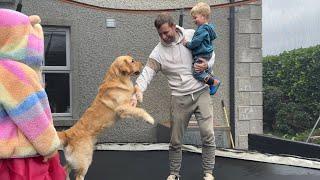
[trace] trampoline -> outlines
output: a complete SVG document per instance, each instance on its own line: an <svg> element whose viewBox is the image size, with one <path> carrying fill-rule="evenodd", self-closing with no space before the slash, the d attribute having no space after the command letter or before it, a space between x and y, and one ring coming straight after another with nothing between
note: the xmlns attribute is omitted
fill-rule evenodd
<svg viewBox="0 0 320 180"><path fill-rule="evenodd" d="M94 154L93 161L85 178L87 180L165 180L168 174L168 144L99 144ZM216 164L214 172L216 180L320 180L320 161L313 159L306 159L298 157L292 157L272 155L251 152L230 150L216 150ZM201 153L201 149L191 146L184 146L183 151L183 159L181 173L181 180L202 180ZM74 179L72 173L70 179Z"/></svg>

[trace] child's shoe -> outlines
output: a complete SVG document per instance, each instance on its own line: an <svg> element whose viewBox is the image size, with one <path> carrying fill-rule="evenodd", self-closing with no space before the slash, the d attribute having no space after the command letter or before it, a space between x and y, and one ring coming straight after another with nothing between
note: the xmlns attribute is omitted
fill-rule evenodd
<svg viewBox="0 0 320 180"><path fill-rule="evenodd" d="M221 83L221 81L219 79L215 78L215 80L213 81L215 81L214 85L211 85L209 86L210 90L210 95L214 95L217 91Z"/></svg>

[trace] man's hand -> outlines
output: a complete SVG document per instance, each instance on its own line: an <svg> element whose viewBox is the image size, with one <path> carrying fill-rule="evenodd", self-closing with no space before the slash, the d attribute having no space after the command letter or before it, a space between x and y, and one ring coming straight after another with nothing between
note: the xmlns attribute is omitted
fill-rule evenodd
<svg viewBox="0 0 320 180"><path fill-rule="evenodd" d="M130 105L134 107L136 107L137 103L137 95L135 94L133 94L130 101Z"/></svg>
<svg viewBox="0 0 320 180"><path fill-rule="evenodd" d="M199 73L204 71L208 69L208 64L206 60L202 58L199 58L197 62L193 64L195 65L194 66L195 72Z"/></svg>
<svg viewBox="0 0 320 180"><path fill-rule="evenodd" d="M143 94L140 87L137 85L135 85L135 92L137 99L141 104L143 100Z"/></svg>
<svg viewBox="0 0 320 180"><path fill-rule="evenodd" d="M143 100L143 94L139 86L137 85L135 85L135 91L131 98L130 106L131 104L131 106L136 107L138 101L141 103Z"/></svg>
<svg viewBox="0 0 320 180"><path fill-rule="evenodd" d="M48 162L48 160L55 156L58 152L57 150L52 153L46 156L44 156L43 162Z"/></svg>

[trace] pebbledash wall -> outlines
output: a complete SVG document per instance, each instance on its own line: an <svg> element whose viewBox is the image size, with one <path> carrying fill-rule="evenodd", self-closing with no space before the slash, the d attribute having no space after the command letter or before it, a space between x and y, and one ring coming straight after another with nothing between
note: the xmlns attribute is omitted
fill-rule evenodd
<svg viewBox="0 0 320 180"><path fill-rule="evenodd" d="M175 9L170 11L178 23L181 8L184 8L183 28L195 28L189 14L190 8L198 1L194 0L167 0L161 1L151 0L145 1L105 0L76 0L72 1L58 0L29 0L23 2L22 12L28 15L36 14L41 17L43 25L66 27L70 29L70 48L72 109L71 116L54 116L54 122L57 128L66 128L73 124L82 114L89 105L97 93L97 89L106 71L116 56L129 54L145 62L148 56L159 40L157 33L153 25L154 20L161 9ZM226 123L221 103L221 99L226 103L228 117L231 121L236 148L243 149L248 148L248 133L262 134L263 130L262 97L262 19L261 1L233 8L213 8L212 18L211 22L215 23L218 38L215 42L216 62L214 66L214 72L222 81L218 96L212 97L212 106L214 113L215 128L217 145L221 147L226 146ZM144 142L153 143L157 142L157 134L159 130L158 125L151 125L139 120L127 119L118 122L111 129L107 129L100 137L100 142ZM165 77L160 73L153 81L145 94L142 106L159 122L169 120L170 92ZM195 122L191 122L190 128L186 134L184 144L201 144L199 133ZM0 1L0 7L15 9L18 0ZM106 28L106 21L109 17L115 19L116 28ZM230 2L225 0L203 1L212 5Z"/></svg>

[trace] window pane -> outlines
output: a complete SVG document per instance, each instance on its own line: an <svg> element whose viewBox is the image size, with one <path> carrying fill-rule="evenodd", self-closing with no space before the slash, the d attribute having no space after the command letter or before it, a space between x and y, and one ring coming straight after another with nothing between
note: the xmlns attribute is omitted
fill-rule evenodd
<svg viewBox="0 0 320 180"><path fill-rule="evenodd" d="M69 74L67 73L45 73L45 88L48 95L50 105L52 114L53 113L70 113L70 107L69 78Z"/></svg>
<svg viewBox="0 0 320 180"><path fill-rule="evenodd" d="M45 39L45 66L66 66L66 32L64 31L59 31L57 30L53 31L47 30L45 29L44 37Z"/></svg>

